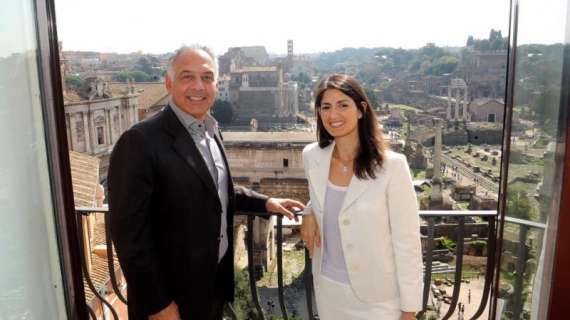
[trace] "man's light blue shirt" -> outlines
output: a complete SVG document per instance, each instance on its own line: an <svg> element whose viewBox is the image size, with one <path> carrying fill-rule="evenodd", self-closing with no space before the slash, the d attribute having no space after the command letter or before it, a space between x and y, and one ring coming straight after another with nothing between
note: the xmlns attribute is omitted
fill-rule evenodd
<svg viewBox="0 0 570 320"><path fill-rule="evenodd" d="M186 129L192 138L201 155L216 186L222 209L221 218L220 242L218 260L219 263L228 250L229 242L227 238L227 222L228 192L228 186L229 178L224 161L222 153L214 137L218 129L217 121L208 113L204 121L202 122L198 120L178 107L171 99L169 104L179 120Z"/></svg>

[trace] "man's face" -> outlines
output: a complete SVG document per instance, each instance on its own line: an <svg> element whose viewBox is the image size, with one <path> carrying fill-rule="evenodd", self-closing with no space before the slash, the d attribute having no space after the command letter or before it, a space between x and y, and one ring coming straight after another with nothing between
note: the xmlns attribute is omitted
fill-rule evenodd
<svg viewBox="0 0 570 320"><path fill-rule="evenodd" d="M173 65L173 75L167 73L166 82L166 89L170 94L175 104L185 112L200 120L204 119L208 111L213 104L217 94L217 86L214 63L209 55L202 50L197 49L195 50L187 50L179 56Z"/></svg>

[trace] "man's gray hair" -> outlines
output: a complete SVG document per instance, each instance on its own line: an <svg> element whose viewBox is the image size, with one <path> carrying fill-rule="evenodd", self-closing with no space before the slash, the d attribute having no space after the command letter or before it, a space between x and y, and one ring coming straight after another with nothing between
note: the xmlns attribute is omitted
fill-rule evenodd
<svg viewBox="0 0 570 320"><path fill-rule="evenodd" d="M200 50L205 52L209 55L213 62L214 66L214 73L215 79L217 79L219 70L218 69L218 63L217 58L213 50L206 46L196 44L194 45L184 45L175 51L174 55L170 58L168 63L167 72L171 79L174 79L175 75L174 65L176 61L180 56L188 51L198 51Z"/></svg>

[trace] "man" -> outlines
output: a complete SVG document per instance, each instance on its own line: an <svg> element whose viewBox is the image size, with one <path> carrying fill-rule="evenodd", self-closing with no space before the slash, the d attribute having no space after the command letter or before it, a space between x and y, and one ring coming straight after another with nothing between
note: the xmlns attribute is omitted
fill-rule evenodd
<svg viewBox="0 0 570 320"><path fill-rule="evenodd" d="M266 211L292 216L288 209L295 207L302 209L303 205L295 200L270 198L247 189L233 186L228 165L215 121L209 114L217 93L217 65L215 56L207 48L183 47L172 57L166 76L166 87L171 97L169 105L154 117L137 124L123 134L117 143L111 156L108 178L112 238L128 285L129 320L221 319L224 303L233 300L233 215L235 210Z"/></svg>

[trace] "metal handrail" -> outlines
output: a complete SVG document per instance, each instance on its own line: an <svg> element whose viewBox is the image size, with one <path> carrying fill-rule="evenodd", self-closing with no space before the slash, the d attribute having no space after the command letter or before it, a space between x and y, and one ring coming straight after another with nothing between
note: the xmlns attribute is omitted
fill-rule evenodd
<svg viewBox="0 0 570 320"><path fill-rule="evenodd" d="M81 265L84 276L89 288L98 299L108 308L109 308L115 320L119 320L119 317L116 311L112 306L110 302L105 299L99 292L95 286L89 274L87 266L87 254L84 250L83 244L84 242L84 237L82 223L82 218L85 214L81 211L81 215L76 216L76 222L78 233L78 239L81 245L79 247L80 255L84 258L81 261ZM90 310L90 314L93 318L94 314L93 309L88 308ZM96 320L96 318L93 319Z"/></svg>
<svg viewBox="0 0 570 320"><path fill-rule="evenodd" d="M454 284L451 304L447 312L442 319L447 320L452 316L454 312L458 302L461 284L462 277L463 255L464 231L464 227L465 223L464 216L458 217L459 226L457 230L456 253L456 266L454 278ZM429 283L424 283L424 285L429 285Z"/></svg>
<svg viewBox="0 0 570 320"><path fill-rule="evenodd" d="M422 316L427 309L430 288L434 249L433 242L435 231L438 227L435 223L437 217L451 217L456 219L458 226L456 230L456 263L454 275L454 287L451 304L446 314L442 319L449 319L456 309L461 285L463 246L466 217L481 217L485 219L489 229L487 253L487 264L482 298L477 311L469 318L474 320L479 318L483 313L488 303L496 258L495 254L496 246L496 230L497 212L493 210L462 211L440 210L435 211L427 210L419 211L419 216L427 221L427 247L425 253L425 267L422 311L418 314L418 318ZM248 261L249 283L253 302L255 306L256 318L262 320L267 319L261 305L255 279L254 250L254 221L255 217L270 218L277 215L276 239L277 243L277 263L278 291L281 314L284 319L289 319L284 295L283 266L283 249L282 216L265 212L240 212L235 214L247 217L246 243L248 252ZM314 292L313 279L311 271L311 260L306 249L305 251L304 281L306 294L307 312L310 319L319 319L314 309ZM127 300L122 293L116 277L113 258L113 246L110 236L108 215L105 215L105 227L107 247L107 260L111 285L120 300L126 304ZM99 300L109 308L114 318L118 318L116 312L108 301L104 299L94 286L87 272L86 260L82 260L82 264L88 286L94 293ZM504 222L518 224L524 229L536 228L543 229L547 226L542 223L515 218L507 217ZM77 222L79 227L81 222L80 216L87 216L93 213L109 213L108 208L76 207L78 215ZM84 239L82 228L78 227L80 240ZM89 307L88 312L92 318L96 314ZM237 319L235 312L230 312L232 319ZM232 306L228 305L229 310L233 311ZM525 250L521 246L519 250ZM87 254L82 250L83 255Z"/></svg>

